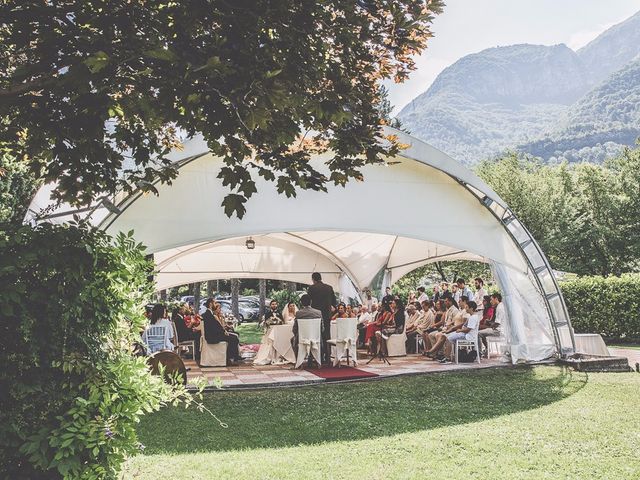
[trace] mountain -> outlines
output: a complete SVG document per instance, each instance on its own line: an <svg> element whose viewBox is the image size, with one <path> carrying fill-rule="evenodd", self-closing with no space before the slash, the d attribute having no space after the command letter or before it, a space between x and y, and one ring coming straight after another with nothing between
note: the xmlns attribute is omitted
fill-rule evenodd
<svg viewBox="0 0 640 480"><path fill-rule="evenodd" d="M612 73L622 68L640 53L640 12L637 13L625 21L610 28L577 52L586 72L592 77L595 83L603 81Z"/></svg>
<svg viewBox="0 0 640 480"><path fill-rule="evenodd" d="M585 160L598 162L609 156L616 154L624 145L632 145L640 135L640 56L639 56L592 90L567 110L564 120L556 130L537 141L518 146L518 150L552 161L564 160L573 161Z"/></svg>
<svg viewBox="0 0 640 480"><path fill-rule="evenodd" d="M465 163L471 164L516 147L551 160L566 159L574 160L580 152L593 160L600 160L603 155L617 152L621 145L630 145L640 133L638 114L640 108L635 87L640 85L637 73L637 63L640 53L640 12L624 22L611 28L576 53L565 45L543 46L526 44L492 48L462 58L443 71L428 89L403 108L398 117L407 130Z"/></svg>

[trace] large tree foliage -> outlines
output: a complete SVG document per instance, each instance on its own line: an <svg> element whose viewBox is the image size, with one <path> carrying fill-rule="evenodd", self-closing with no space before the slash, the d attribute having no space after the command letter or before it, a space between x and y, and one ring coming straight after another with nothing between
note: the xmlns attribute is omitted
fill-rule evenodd
<svg viewBox="0 0 640 480"><path fill-rule="evenodd" d="M381 79L404 80L414 65L412 56L425 48L433 15L441 11L442 0L357 0L345 1L185 0L181 2L128 0L37 1L9 0L0 5L0 115L9 127L0 132L0 140L21 159L26 158L36 176L58 181L57 198L81 205L102 194L114 192L118 188L152 190L154 180L170 181L176 174L165 155L186 136L202 133L212 152L225 158L225 165L219 176L232 192L222 202L228 215L244 213L244 203L255 191L254 175L275 181L278 191L292 197L298 189L323 190L328 182L343 185L351 178L359 178L362 165L382 161L383 154L399 148L394 141L380 144L381 125L385 123L379 86ZM309 151L331 149L327 177L309 164Z"/></svg>
<svg viewBox="0 0 640 480"><path fill-rule="evenodd" d="M554 268L586 275L604 275L619 274L640 269L640 223L637 212L640 207L640 149L627 149L620 156L607 160L601 165L584 163L571 165L545 165L532 159L512 154L496 161L485 162L479 165L478 172L509 205L532 233L547 255Z"/></svg>

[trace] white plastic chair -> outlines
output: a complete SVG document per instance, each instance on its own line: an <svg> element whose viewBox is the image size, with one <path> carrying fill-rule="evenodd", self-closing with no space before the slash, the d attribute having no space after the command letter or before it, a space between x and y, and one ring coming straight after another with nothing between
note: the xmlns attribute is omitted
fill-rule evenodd
<svg viewBox="0 0 640 480"><path fill-rule="evenodd" d="M144 332L142 338L143 342L147 347L148 353L152 354L165 349L169 339L169 332L165 325L150 325Z"/></svg>
<svg viewBox="0 0 640 480"><path fill-rule="evenodd" d="M492 343L495 347L496 353L500 354L502 353L498 345L503 345L507 342L503 335L493 335L491 336L486 336L485 338L487 342L487 358L489 358L492 350Z"/></svg>
<svg viewBox="0 0 640 480"><path fill-rule="evenodd" d="M457 364L459 363L458 359L459 347L474 347L477 353L476 358L478 363L481 364L480 355L481 351L479 347L480 346L477 331L474 340L455 340L454 351L455 363Z"/></svg>
<svg viewBox="0 0 640 480"><path fill-rule="evenodd" d="M336 331L335 338L328 340L328 344L335 346L335 352L333 364L335 366L339 365L341 360L346 356L348 367L350 358L352 358L355 367L357 364L357 355L356 348L358 331L357 333L357 318L352 318L336 319Z"/></svg>
<svg viewBox="0 0 640 480"><path fill-rule="evenodd" d="M299 368L302 364L309 356L313 356L319 365L321 364L321 326L322 318L314 318L312 319L298 319L298 351L295 368Z"/></svg>

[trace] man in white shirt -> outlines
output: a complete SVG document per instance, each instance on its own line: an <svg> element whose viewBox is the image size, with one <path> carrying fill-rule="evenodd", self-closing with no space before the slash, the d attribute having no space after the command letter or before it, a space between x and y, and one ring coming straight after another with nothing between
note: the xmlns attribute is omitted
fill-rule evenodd
<svg viewBox="0 0 640 480"><path fill-rule="evenodd" d="M462 340L471 341L475 340L478 333L478 329L481 318L481 314L476 311L477 305L473 300L466 303L466 311L469 315L469 316L463 325L457 328L457 330L446 335L447 343L445 349L445 358L440 363L450 363L455 353L453 349L457 340Z"/></svg>
<svg viewBox="0 0 640 480"><path fill-rule="evenodd" d="M484 282L482 278L479 277L474 280L476 291L473 299L478 306L478 310L483 311L484 309L484 297L487 293L484 287Z"/></svg>
<svg viewBox="0 0 640 480"><path fill-rule="evenodd" d="M420 286L417 290L419 292L419 296L417 299L418 302L422 305L423 302L429 300L429 296L425 293L425 289L426 290L424 286Z"/></svg>
<svg viewBox="0 0 640 480"><path fill-rule="evenodd" d="M373 311L372 308L375 304L376 306L378 302L377 298L372 296L371 290L368 288L364 290L363 305L363 306L366 305L368 307L369 311Z"/></svg>

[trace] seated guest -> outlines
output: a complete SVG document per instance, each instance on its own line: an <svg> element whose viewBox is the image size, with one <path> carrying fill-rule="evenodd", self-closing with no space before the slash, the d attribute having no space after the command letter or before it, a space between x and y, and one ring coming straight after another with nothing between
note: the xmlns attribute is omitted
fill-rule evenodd
<svg viewBox="0 0 640 480"><path fill-rule="evenodd" d="M199 363L200 355L200 340L201 334L198 328L199 321L199 317L187 315L187 304L182 304L177 308L175 309L172 315L172 320L176 328L178 342L190 341L194 341L194 359Z"/></svg>
<svg viewBox="0 0 640 480"><path fill-rule="evenodd" d="M392 311L394 316L394 322L396 329L395 333L400 334L404 332L406 320L406 315L405 308L399 296L395 296L390 305Z"/></svg>
<svg viewBox="0 0 640 480"><path fill-rule="evenodd" d="M366 305L369 311L373 312L373 308L372 310L373 305L377 305L379 303L378 302L377 298L373 297L370 289L367 287L364 291L363 305Z"/></svg>
<svg viewBox="0 0 640 480"><path fill-rule="evenodd" d="M459 314L459 310L455 301L452 296L446 296L444 302L445 306L447 309L444 315L444 320L442 326L436 331L429 333L429 343L432 347L423 354L426 356L432 358L436 358L438 355L441 348L443 347L446 340L446 334L451 333L454 329L455 321L455 317Z"/></svg>
<svg viewBox="0 0 640 480"><path fill-rule="evenodd" d="M440 295L439 299L443 300L453 295L449 289L449 285L446 281L441 283L441 288Z"/></svg>
<svg viewBox="0 0 640 480"><path fill-rule="evenodd" d="M436 283L433 287L433 296L432 298L433 302L438 302L436 301L440 300L441 296L440 286L437 284Z"/></svg>
<svg viewBox="0 0 640 480"><path fill-rule="evenodd" d="M206 309L202 316L201 328L204 334L205 341L210 344L214 344L222 342L227 342L227 363L232 365L236 362L241 361L239 350L239 337L236 333L227 332L225 329L224 321L220 312L220 305L212 298L208 298L205 303Z"/></svg>
<svg viewBox="0 0 640 480"><path fill-rule="evenodd" d="M390 304L391 300L394 298L392 294L391 289L390 287L386 287L385 290L385 294L382 299L382 303Z"/></svg>
<svg viewBox="0 0 640 480"><path fill-rule="evenodd" d="M266 328L273 325L279 325L284 324L284 320L282 314L278 310L278 303L275 299L270 302L270 308L265 314L264 318L263 325Z"/></svg>
<svg viewBox="0 0 640 480"><path fill-rule="evenodd" d="M422 309L421 314L416 323L416 332L420 335L423 340L424 349L427 350L432 346L428 344L428 334L430 330L436 323L436 312L434 307L434 303L431 300L427 300L422 303Z"/></svg>
<svg viewBox="0 0 640 480"><path fill-rule="evenodd" d="M358 339L357 343L360 348L364 347L365 340L366 330L367 325L372 321L372 316L368 309L367 304L360 306L360 313L358 317L357 316L358 321L357 325L358 331ZM378 308L374 304L373 309Z"/></svg>
<svg viewBox="0 0 640 480"><path fill-rule="evenodd" d="M478 277L474 280L476 291L473 299L478 306L478 310L484 310L485 306L484 298L487 297L487 293L484 287L484 282L482 278Z"/></svg>
<svg viewBox="0 0 640 480"><path fill-rule="evenodd" d="M468 300L473 300L474 298L474 294L468 286L466 286L466 280L462 279L463 278L458 278L456 281L457 288L461 293L461 297L465 297Z"/></svg>
<svg viewBox="0 0 640 480"><path fill-rule="evenodd" d="M441 363L450 363L453 359L454 354L453 349L457 340L475 341L478 331L481 314L476 311L477 305L473 300L465 303L467 316L464 324L455 328L456 330L446 335L446 354L445 358L441 360Z"/></svg>
<svg viewBox="0 0 640 480"><path fill-rule="evenodd" d="M383 325L387 323L392 316L389 305L385 303L378 304L378 306L376 314L372 321L366 326L365 343L370 354L376 354L375 333L380 330L381 330Z"/></svg>
<svg viewBox="0 0 640 480"><path fill-rule="evenodd" d="M411 304L417 301L416 293L412 291L410 291L407 300L407 304Z"/></svg>
<svg viewBox="0 0 640 480"><path fill-rule="evenodd" d="M416 337L421 334L418 330L418 322L422 317L421 313L417 311L414 304L409 304L407 308L406 314L406 318L405 331L407 337L406 342L406 347L407 353L416 353Z"/></svg>
<svg viewBox="0 0 640 480"><path fill-rule="evenodd" d="M458 288L457 284L455 283L451 285L451 293L453 297L456 302L459 302L462 293Z"/></svg>
<svg viewBox="0 0 640 480"><path fill-rule="evenodd" d="M487 336L501 336L500 326L504 319L504 306L502 303L502 297L500 293L496 293L489 296L485 296L485 300L489 300L485 305L485 309L480 323L478 335L481 342L484 347L485 357L488 356L488 347ZM498 319L498 308L501 308L500 319Z"/></svg>
<svg viewBox="0 0 640 480"><path fill-rule="evenodd" d="M296 307L295 303L291 302L283 309L282 315L284 323L288 324L293 322L295 319L295 315L297 311L297 307Z"/></svg>
<svg viewBox="0 0 640 480"><path fill-rule="evenodd" d="M346 305L345 314L346 314L345 318L354 318L355 316L353 312L353 307L349 304Z"/></svg>
<svg viewBox="0 0 640 480"><path fill-rule="evenodd" d="M424 286L421 286L417 288L418 294L418 298L415 300L421 304L425 301L429 300L429 296L426 294L426 290Z"/></svg>
<svg viewBox="0 0 640 480"><path fill-rule="evenodd" d="M361 306L359 305L355 305L357 306L352 307L352 313L353 313L352 317L357 318L359 317L360 313Z"/></svg>
<svg viewBox="0 0 640 480"><path fill-rule="evenodd" d="M331 320L335 320L339 318L348 318L347 313L347 308L345 304L341 302L341 303L338 304L337 309L335 313L331 318Z"/></svg>
<svg viewBox="0 0 640 480"><path fill-rule="evenodd" d="M388 305L388 315L382 316L381 321L380 328L375 331L375 336L370 340L373 340L374 346L369 348L374 354L379 352L381 350L384 355L388 355L387 346L386 342L390 335L397 333L399 329L404 330L405 318L405 314L404 309L400 300L392 299ZM396 319L400 320L400 325L396 324Z"/></svg>
<svg viewBox="0 0 640 480"><path fill-rule="evenodd" d="M310 319L317 318L322 319L322 312L311 307L311 296L307 294L303 294L300 298L301 308L296 312L294 322L293 329L292 346L295 354L297 357L299 340L298 331L298 319Z"/></svg>
<svg viewBox="0 0 640 480"><path fill-rule="evenodd" d="M175 338L173 323L167 317L167 311L165 306L161 304L155 304L151 310L150 319L150 323L142 334L142 342L146 345L148 353L152 354L159 351L173 351L177 342ZM162 327L162 337L151 336L151 327Z"/></svg>

